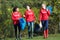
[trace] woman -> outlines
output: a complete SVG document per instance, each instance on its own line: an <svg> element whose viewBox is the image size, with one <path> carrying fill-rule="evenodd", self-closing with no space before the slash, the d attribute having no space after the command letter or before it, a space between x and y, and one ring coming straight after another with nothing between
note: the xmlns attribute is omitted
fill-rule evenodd
<svg viewBox="0 0 60 40"><path fill-rule="evenodd" d="M21 36L20 32L21 30L19 24L20 26L19 21L19 19L22 18L20 11L19 13L19 8L18 7L14 7L13 9L12 18L14 26L15 32L16 40L18 40L17 37L18 39L17 32L17 27L19 31L20 38L21 40Z"/></svg>
<svg viewBox="0 0 60 40"><path fill-rule="evenodd" d="M24 14L28 27L28 34L29 38L32 38L33 37L34 25L35 17L34 12L29 8L31 7L27 6L27 10L25 12L25 16Z"/></svg>
<svg viewBox="0 0 60 40"><path fill-rule="evenodd" d="M42 4L42 7L39 14L39 21L42 22L43 29L44 33L44 38L47 38L48 36L48 19L50 15L50 11L47 9L46 8L46 4Z"/></svg>

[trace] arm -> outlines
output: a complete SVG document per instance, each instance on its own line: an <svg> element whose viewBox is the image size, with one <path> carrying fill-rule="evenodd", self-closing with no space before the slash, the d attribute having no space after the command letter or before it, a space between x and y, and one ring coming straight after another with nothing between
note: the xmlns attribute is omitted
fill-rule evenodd
<svg viewBox="0 0 60 40"><path fill-rule="evenodd" d="M36 20L36 18L34 12L32 10L33 15L31 16L34 16L34 20Z"/></svg>
<svg viewBox="0 0 60 40"><path fill-rule="evenodd" d="M20 18L22 18L22 16L20 12L19 12L17 16L18 21Z"/></svg>
<svg viewBox="0 0 60 40"><path fill-rule="evenodd" d="M47 11L48 16L50 16L50 10Z"/></svg>
<svg viewBox="0 0 60 40"><path fill-rule="evenodd" d="M40 9L39 16L39 21L41 21L42 15L42 13Z"/></svg>
<svg viewBox="0 0 60 40"><path fill-rule="evenodd" d="M26 18L27 14L26 10L23 16L26 20Z"/></svg>
<svg viewBox="0 0 60 40"><path fill-rule="evenodd" d="M20 13L19 12L16 14L12 13L12 20L18 20L22 17Z"/></svg>
<svg viewBox="0 0 60 40"><path fill-rule="evenodd" d="M16 17L15 19L13 12L12 14L12 20L16 20Z"/></svg>

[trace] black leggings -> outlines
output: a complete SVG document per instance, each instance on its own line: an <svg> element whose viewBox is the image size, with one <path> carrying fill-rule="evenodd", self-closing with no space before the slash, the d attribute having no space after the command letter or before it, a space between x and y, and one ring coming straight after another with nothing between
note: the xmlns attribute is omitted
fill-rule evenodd
<svg viewBox="0 0 60 40"><path fill-rule="evenodd" d="M21 36L20 30L21 32L21 26L20 28L19 24L15 24L17 25L14 25L15 35L16 38L18 38L17 31L18 28L19 36Z"/></svg>

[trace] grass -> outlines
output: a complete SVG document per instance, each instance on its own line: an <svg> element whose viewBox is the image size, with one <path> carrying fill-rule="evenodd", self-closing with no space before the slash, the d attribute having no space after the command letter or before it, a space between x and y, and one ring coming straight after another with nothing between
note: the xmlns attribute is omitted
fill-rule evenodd
<svg viewBox="0 0 60 40"><path fill-rule="evenodd" d="M48 38L46 39L43 38L43 36L38 36L31 38L33 39L29 39L26 37L22 37L22 40L60 40L60 34L50 34ZM6 38L6 40L15 40L15 38Z"/></svg>

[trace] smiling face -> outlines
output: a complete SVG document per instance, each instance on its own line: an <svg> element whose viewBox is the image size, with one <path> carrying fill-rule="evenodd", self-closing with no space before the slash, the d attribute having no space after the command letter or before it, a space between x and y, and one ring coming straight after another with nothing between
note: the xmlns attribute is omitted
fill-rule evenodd
<svg viewBox="0 0 60 40"><path fill-rule="evenodd" d="M42 8L45 9L46 9L46 4L42 4Z"/></svg>

